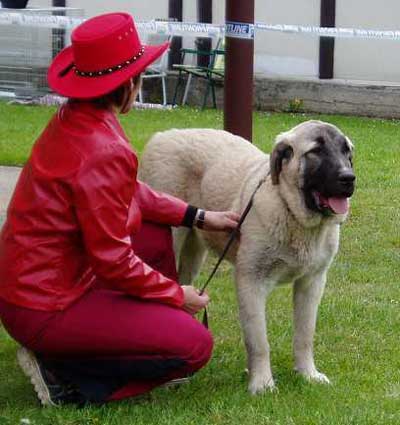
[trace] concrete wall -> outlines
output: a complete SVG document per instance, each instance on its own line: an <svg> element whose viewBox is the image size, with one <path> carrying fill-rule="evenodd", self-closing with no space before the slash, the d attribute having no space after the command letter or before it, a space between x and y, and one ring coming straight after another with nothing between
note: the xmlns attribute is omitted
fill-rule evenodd
<svg viewBox="0 0 400 425"><path fill-rule="evenodd" d="M67 5L73 7L84 8L86 17L88 17L103 13L115 11L123 11L131 13L135 19L142 20L148 20L156 18L166 18L168 15L168 0L115 0L85 0L84 2L81 0L67 0Z"/></svg>
<svg viewBox="0 0 400 425"><path fill-rule="evenodd" d="M296 35L262 31L256 34L255 45L255 69L256 73L272 76L287 77L295 76L304 77L313 77L317 76L318 70L318 38L304 37L300 37ZM255 19L257 21L273 24L319 25L320 4L320 0L282 0L278 1L268 0L256 0Z"/></svg>
<svg viewBox="0 0 400 425"><path fill-rule="evenodd" d="M317 37L267 32L258 32L255 41L255 73L270 78L318 78L318 55L319 45ZM400 83L400 42L377 40L364 40L336 39L334 74L336 79ZM380 2L373 0L337 0L337 13L336 22L338 27L350 27L376 29L399 29L400 5L399 0L387 0ZM256 0L255 16L257 21L275 24L281 23L319 26L320 0ZM166 18L168 14L168 0L119 0L115 1L95 0L67 0L67 6L84 8L87 17L102 13L117 10L130 12L138 19ZM184 21L196 21L196 0L183 0ZM225 0L213 0L213 19L215 23L224 23ZM51 0L29 0L29 6L51 6ZM192 46L195 39L187 37L184 41L184 46Z"/></svg>
<svg viewBox="0 0 400 425"><path fill-rule="evenodd" d="M340 39L336 40L334 73L336 78L346 79L400 82L400 42L380 40L363 40ZM399 29L400 19L400 2L396 0L386 0L382 2L374 0L363 1L359 0L337 0L336 26L341 27L346 27L383 30L390 30Z"/></svg>
<svg viewBox="0 0 400 425"><path fill-rule="evenodd" d="M253 96L255 109L265 111L283 111L297 113L316 113L337 114L400 119L400 85L391 85L373 84L362 82L348 82L344 80L331 80L270 78L263 76L255 77ZM198 79L192 82L187 101L189 105L200 107L202 104L206 87L204 81ZM160 101L161 87L153 86L152 91L146 93L146 97L155 103ZM173 75L169 77L168 84L168 99L172 99L176 79ZM223 108L223 87L216 87L217 108ZM211 96L208 97L207 107L212 107Z"/></svg>
<svg viewBox="0 0 400 425"><path fill-rule="evenodd" d="M290 77L313 78L318 77L318 59L319 43L316 37L267 32L258 32L255 42L255 71L257 75L280 78ZM336 39L334 76L338 79L391 82L400 83L400 43L389 41ZM400 5L399 0L386 0L380 3L375 0L337 0L337 14L336 21L338 27L353 27L375 29L395 29L399 27ZM280 23L319 26L320 0L256 0L255 16L257 21L275 24ZM130 12L139 19L165 18L168 14L168 0L120 0L113 2L101 0L69 0L68 5L75 7L84 7L87 16L118 9ZM213 19L216 24L224 22L225 4L224 0L213 0ZM183 20L196 21L196 0L184 0ZM193 45L193 39L185 38L184 46ZM43 0L31 0L30 4L43 4Z"/></svg>

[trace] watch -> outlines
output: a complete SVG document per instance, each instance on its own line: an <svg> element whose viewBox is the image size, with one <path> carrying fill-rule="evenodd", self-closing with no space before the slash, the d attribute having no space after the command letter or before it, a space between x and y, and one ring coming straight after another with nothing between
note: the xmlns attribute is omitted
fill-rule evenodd
<svg viewBox="0 0 400 425"><path fill-rule="evenodd" d="M205 210L201 209L198 209L197 216L196 214L195 224L199 229L203 229L205 221Z"/></svg>

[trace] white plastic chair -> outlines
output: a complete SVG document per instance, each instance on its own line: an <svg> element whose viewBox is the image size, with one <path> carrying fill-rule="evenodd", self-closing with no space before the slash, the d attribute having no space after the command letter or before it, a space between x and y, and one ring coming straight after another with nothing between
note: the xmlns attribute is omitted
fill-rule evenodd
<svg viewBox="0 0 400 425"><path fill-rule="evenodd" d="M162 83L163 103L164 106L167 105L167 94L166 81L168 65L168 53L169 49L167 49L161 56L159 59L151 64L142 75L142 79L160 78ZM168 35L152 34L148 34L145 38L144 44L161 44L167 41L171 41L172 37ZM141 88L139 92L139 101L143 104L143 93Z"/></svg>

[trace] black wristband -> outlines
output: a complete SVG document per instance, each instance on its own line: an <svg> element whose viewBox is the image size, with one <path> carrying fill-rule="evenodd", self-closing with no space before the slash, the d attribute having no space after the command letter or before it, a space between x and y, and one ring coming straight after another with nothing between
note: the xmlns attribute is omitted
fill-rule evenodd
<svg viewBox="0 0 400 425"><path fill-rule="evenodd" d="M191 205L188 205L188 207L186 211L182 222L182 226L188 227L191 228L193 227L195 218L197 214L198 208Z"/></svg>

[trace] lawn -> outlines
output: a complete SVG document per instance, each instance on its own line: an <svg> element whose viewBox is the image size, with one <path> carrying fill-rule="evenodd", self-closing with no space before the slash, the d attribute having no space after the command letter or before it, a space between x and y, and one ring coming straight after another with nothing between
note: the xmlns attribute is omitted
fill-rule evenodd
<svg viewBox="0 0 400 425"><path fill-rule="evenodd" d="M352 117L292 114L254 113L254 141L262 150L269 151L277 134L305 120L316 118L336 124L352 139L356 147L355 166L358 180L350 217L342 229L341 249L329 273L327 288L320 308L315 347L316 364L332 380L329 386L307 383L292 371L291 287L276 290L268 301L269 323L269 337L272 353L272 367L279 391L254 397L246 392L245 353L237 318L237 309L230 266L225 263L209 290L213 301L210 310L210 320L215 339L215 349L212 361L187 384L177 389L157 389L149 401L138 403L127 401L100 407L41 409L30 386L15 362L16 345L0 328L0 424L16 425L24 418L37 425L106 425L157 424L192 425L212 424L303 425L320 424L329 425L400 424L400 418L400 212L400 122ZM34 139L38 135L53 112L53 108L10 106L0 102L0 165L24 164ZM221 112L178 109L173 111L135 111L122 118L122 123L139 154L148 138L153 132L173 127L222 127L223 120ZM204 268L198 284L204 281L213 264L212 258Z"/></svg>

